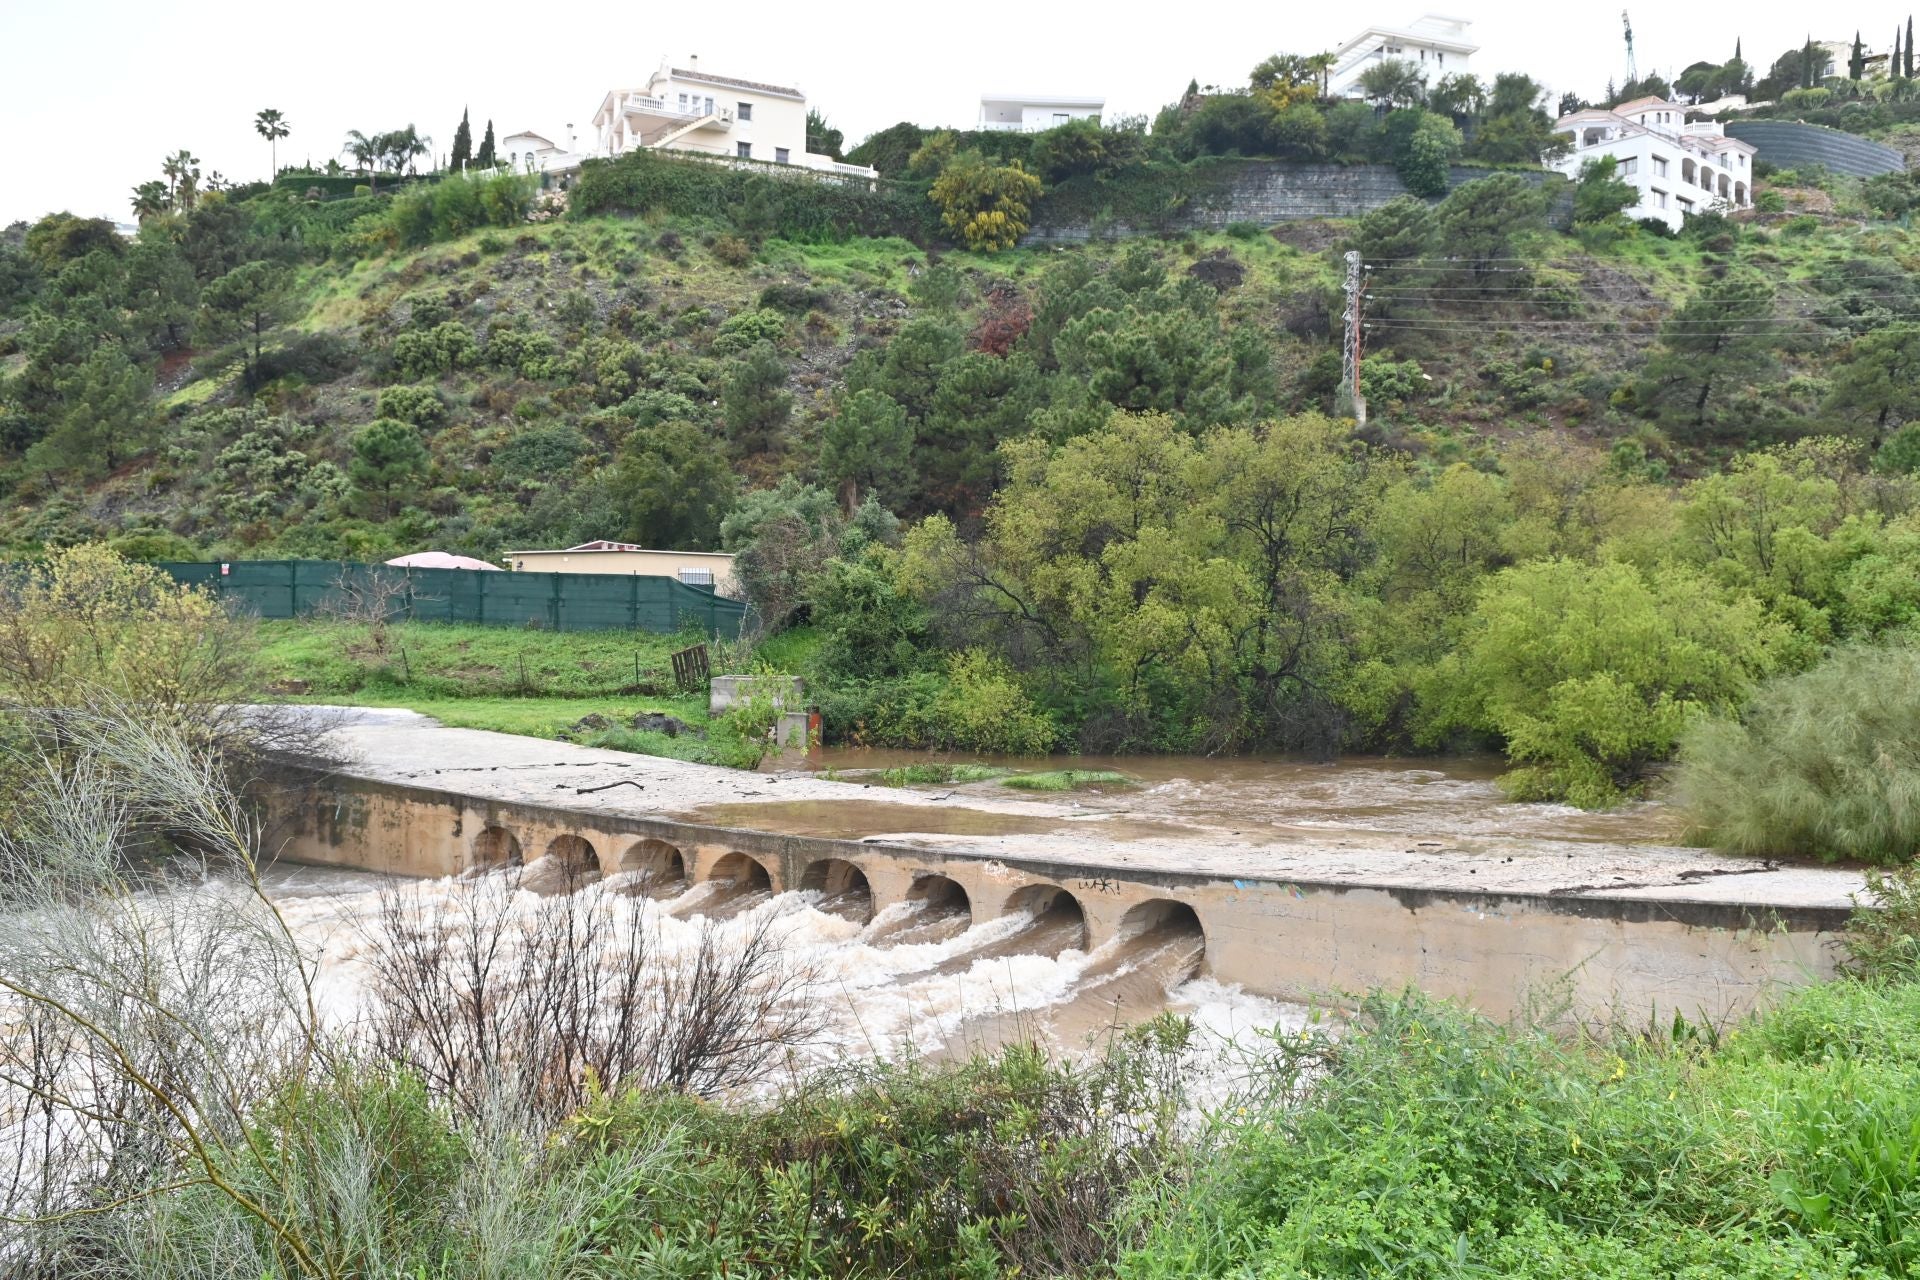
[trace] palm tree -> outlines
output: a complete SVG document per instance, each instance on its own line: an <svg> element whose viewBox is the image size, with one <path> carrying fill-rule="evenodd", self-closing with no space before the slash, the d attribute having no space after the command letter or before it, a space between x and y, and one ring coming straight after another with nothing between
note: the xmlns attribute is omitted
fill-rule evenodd
<svg viewBox="0 0 1920 1280"><path fill-rule="evenodd" d="M257 113L254 124L257 132L270 143L270 182L277 174L277 140L289 136L290 128L282 113L275 109L264 109Z"/></svg>
<svg viewBox="0 0 1920 1280"><path fill-rule="evenodd" d="M150 180L133 188L132 207L138 221L143 223L168 211L171 206L171 200L166 183L159 180Z"/></svg>
<svg viewBox="0 0 1920 1280"><path fill-rule="evenodd" d="M188 150L183 149L163 159L162 171L168 182L169 198L179 206L178 193L181 181L191 172L197 174L198 159L192 156Z"/></svg>
<svg viewBox="0 0 1920 1280"><path fill-rule="evenodd" d="M431 138L418 134L414 124L410 123L403 128L382 136L386 152L396 175L403 169L412 170L413 162L421 155L430 154Z"/></svg>
<svg viewBox="0 0 1920 1280"><path fill-rule="evenodd" d="M1336 63L1335 55L1329 51L1307 56L1304 62L1304 68L1311 74L1315 75L1319 85L1319 96L1324 98L1330 95L1330 74Z"/></svg>
<svg viewBox="0 0 1920 1280"><path fill-rule="evenodd" d="M369 175L370 190L377 188L377 176L374 168L375 162L384 156L385 149L385 135L369 136L358 130L350 130L342 151L353 159L358 167Z"/></svg>

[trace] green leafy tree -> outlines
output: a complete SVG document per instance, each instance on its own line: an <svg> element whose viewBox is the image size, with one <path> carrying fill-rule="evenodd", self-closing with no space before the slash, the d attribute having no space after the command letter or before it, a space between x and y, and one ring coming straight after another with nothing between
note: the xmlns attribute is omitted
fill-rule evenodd
<svg viewBox="0 0 1920 1280"><path fill-rule="evenodd" d="M290 125L280 110L268 108L258 112L254 121L256 132L270 143L270 180L278 174L277 157L277 141L290 135Z"/></svg>
<svg viewBox="0 0 1920 1280"><path fill-rule="evenodd" d="M1462 139L1459 131L1447 118L1423 111L1404 140L1396 159L1396 169L1402 181L1413 195L1432 198L1444 195L1448 189L1450 167L1461 151Z"/></svg>
<svg viewBox="0 0 1920 1280"><path fill-rule="evenodd" d="M132 362L118 345L102 344L60 385L64 407L57 425L26 453L25 464L36 470L92 478L111 472L132 454L147 446L152 437L152 377Z"/></svg>
<svg viewBox="0 0 1920 1280"><path fill-rule="evenodd" d="M1647 766L1670 757L1685 729L1698 715L1738 707L1755 680L1776 668L1786 632L1750 598L1729 599L1706 579L1675 566L1646 573L1629 565L1554 559L1505 569L1492 578L1481 597L1459 650L1443 659L1425 683L1426 737L1434 742L1461 728L1498 734L1518 768L1504 777L1503 785L1518 798L1563 799L1583 807L1603 807L1638 789Z"/></svg>
<svg viewBox="0 0 1920 1280"><path fill-rule="evenodd" d="M1574 189L1574 219L1576 223L1589 224L1605 222L1638 203L1639 193L1632 185L1617 176L1617 160L1610 155L1583 162Z"/></svg>
<svg viewBox="0 0 1920 1280"><path fill-rule="evenodd" d="M379 418L366 425L353 438L349 475L363 511L391 518L417 493L429 471L430 456L417 427L396 419Z"/></svg>
<svg viewBox="0 0 1920 1280"><path fill-rule="evenodd" d="M622 521L620 537L649 546L680 550L713 550L719 546L721 522L735 504L736 484L733 468L722 452L715 449L710 434L690 422L675 419L633 432L623 444L608 490Z"/></svg>
<svg viewBox="0 0 1920 1280"><path fill-rule="evenodd" d="M835 497L826 490L785 477L777 487L749 492L720 524L723 547L735 555L734 574L746 598L758 612L761 627L777 632L812 602L826 566L839 552L843 523Z"/></svg>
<svg viewBox="0 0 1920 1280"><path fill-rule="evenodd" d="M473 144L468 109L463 107L462 118L455 132L449 159L449 170L454 173L465 173L473 156Z"/></svg>
<svg viewBox="0 0 1920 1280"><path fill-rule="evenodd" d="M497 165L495 133L492 121L488 119L482 141L474 157L474 166L484 169L491 169Z"/></svg>
<svg viewBox="0 0 1920 1280"><path fill-rule="evenodd" d="M841 130L832 127L825 115L816 109L809 107L806 117L806 146L809 152L827 156L837 161L843 160L844 136Z"/></svg>
<svg viewBox="0 0 1920 1280"><path fill-rule="evenodd" d="M1855 342L1834 371L1831 390L1823 412L1857 424L1870 425L1872 446L1878 448L1890 429L1920 418L1920 325L1906 320L1866 334Z"/></svg>
<svg viewBox="0 0 1920 1280"><path fill-rule="evenodd" d="M924 143L928 131L915 124L903 121L869 136L847 154L847 162L866 165L886 175L898 175L907 171L912 157Z"/></svg>
<svg viewBox="0 0 1920 1280"><path fill-rule="evenodd" d="M1426 101L1429 110L1453 119L1456 124L1463 125L1477 119L1484 113L1486 104L1486 90L1478 78L1470 73L1453 73L1441 77L1430 90Z"/></svg>
<svg viewBox="0 0 1920 1280"><path fill-rule="evenodd" d="M201 293L201 332L216 342L240 338L246 346L245 378L248 389L257 389L265 335L279 324L289 304L290 277L285 267L264 260L242 264L211 282Z"/></svg>
<svg viewBox="0 0 1920 1280"><path fill-rule="evenodd" d="M1765 278L1753 273L1732 272L1708 283L1672 313L1661 328L1661 351L1649 362L1644 385L1646 402L1658 407L1663 417L1699 431L1706 429L1715 402L1714 396L1770 368L1776 341L1770 323L1774 307L1774 288Z"/></svg>
<svg viewBox="0 0 1920 1280"><path fill-rule="evenodd" d="M791 414L793 397L785 388L788 375L787 365L771 342L759 342L729 366L720 398L728 437L739 455L751 455L765 452L786 425Z"/></svg>
<svg viewBox="0 0 1920 1280"><path fill-rule="evenodd" d="M190 334L199 298L199 290L191 266L170 239L142 236L128 251L126 259L126 302L132 331L157 350L172 351L184 346Z"/></svg>
<svg viewBox="0 0 1920 1280"><path fill-rule="evenodd" d="M1449 256L1459 261L1464 283L1483 289L1501 278L1500 267L1514 256L1516 239L1544 227L1546 200L1540 187L1517 174L1500 174L1456 187L1438 207L1435 220L1437 243L1444 246Z"/></svg>
<svg viewBox="0 0 1920 1280"><path fill-rule="evenodd" d="M939 207L945 228L970 249L990 252L1012 248L1030 227L1031 203L1041 195L1041 181L1015 161L1004 165L991 163L975 151L956 156L940 173L931 186L928 197Z"/></svg>
<svg viewBox="0 0 1920 1280"><path fill-rule="evenodd" d="M903 497L911 476L914 433L903 407L882 392L870 388L853 392L845 398L838 413L823 427L819 463L821 474L843 488L849 513L857 508L863 495L870 495L889 505Z"/></svg>

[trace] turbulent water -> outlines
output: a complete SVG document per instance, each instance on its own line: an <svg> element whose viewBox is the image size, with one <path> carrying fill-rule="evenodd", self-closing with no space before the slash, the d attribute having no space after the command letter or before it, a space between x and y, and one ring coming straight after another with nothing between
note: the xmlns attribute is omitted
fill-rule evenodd
<svg viewBox="0 0 1920 1280"><path fill-rule="evenodd" d="M870 918L866 898L833 898L814 890L782 893L712 881L657 897L643 896L631 873L577 888L622 921L639 912L660 964L690 957L711 921L725 945L771 923L789 960L814 974L808 998L817 1002L822 1030L794 1049L789 1066L794 1071L860 1058L947 1057L1020 1040L1038 1040L1060 1053L1076 1054L1097 1046L1111 1032L1169 1009L1189 1015L1207 1042L1227 1051L1258 1040L1259 1030L1303 1026L1305 1010L1253 996L1205 977L1203 944L1196 929L1174 922L1087 952L1078 913L1053 904L970 925L964 906L924 900L894 904ZM382 909L381 878L371 874L287 867L269 877L269 890L298 937L320 960L318 992L323 1016L338 1025L350 1024L363 1006L370 981L370 928ZM409 883L403 891L430 914L452 910L466 887L457 879ZM541 910L535 867L513 884L513 911L524 916Z"/></svg>

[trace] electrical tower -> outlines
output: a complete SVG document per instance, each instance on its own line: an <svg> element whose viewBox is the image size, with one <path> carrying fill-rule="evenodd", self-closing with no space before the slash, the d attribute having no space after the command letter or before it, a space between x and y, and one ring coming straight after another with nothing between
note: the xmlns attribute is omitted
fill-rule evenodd
<svg viewBox="0 0 1920 1280"><path fill-rule="evenodd" d="M1627 83L1631 85L1639 82L1633 40L1633 33L1628 11L1623 9L1621 16L1623 21L1626 55Z"/></svg>
<svg viewBox="0 0 1920 1280"><path fill-rule="evenodd" d="M1366 405L1360 382L1361 363L1363 355L1362 345L1364 296L1361 256L1357 251L1348 251L1344 256L1346 271L1344 286L1346 308L1343 317L1343 387L1357 425L1365 425L1367 416Z"/></svg>

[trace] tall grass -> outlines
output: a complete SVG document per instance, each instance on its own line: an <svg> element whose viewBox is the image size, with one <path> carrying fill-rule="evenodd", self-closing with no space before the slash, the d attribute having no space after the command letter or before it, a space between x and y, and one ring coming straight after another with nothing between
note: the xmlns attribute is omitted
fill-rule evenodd
<svg viewBox="0 0 1920 1280"><path fill-rule="evenodd" d="M1859 646L1840 649L1816 668L1764 684L1740 718L1718 717L1695 724L1682 740L1674 790L1697 840L1732 852L1896 864L1920 854L1920 648Z"/></svg>

